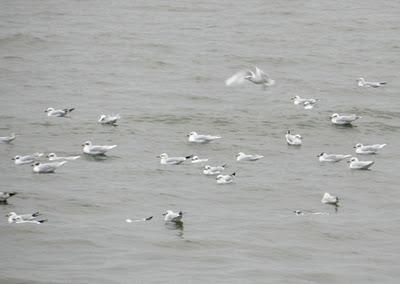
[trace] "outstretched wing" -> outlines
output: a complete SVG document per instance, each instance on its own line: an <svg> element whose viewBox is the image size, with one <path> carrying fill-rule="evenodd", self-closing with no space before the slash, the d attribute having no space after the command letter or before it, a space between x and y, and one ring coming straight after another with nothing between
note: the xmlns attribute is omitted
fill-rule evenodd
<svg viewBox="0 0 400 284"><path fill-rule="evenodd" d="M251 76L251 72L248 70L243 70L238 72L226 80L225 83L228 86L238 85L243 83L247 80L245 79L247 76Z"/></svg>

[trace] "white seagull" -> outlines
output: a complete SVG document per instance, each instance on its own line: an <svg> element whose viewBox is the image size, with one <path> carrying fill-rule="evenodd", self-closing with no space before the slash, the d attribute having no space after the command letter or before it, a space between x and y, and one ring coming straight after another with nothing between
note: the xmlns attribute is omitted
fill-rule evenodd
<svg viewBox="0 0 400 284"><path fill-rule="evenodd" d="M43 153L32 153L34 154L22 156L18 155L13 158L12 159L16 165L31 164L36 161L42 156L43 156Z"/></svg>
<svg viewBox="0 0 400 284"><path fill-rule="evenodd" d="M0 192L0 203L7 203L7 199L17 194L16 192Z"/></svg>
<svg viewBox="0 0 400 284"><path fill-rule="evenodd" d="M206 175L217 175L221 174L222 171L225 170L226 164L225 165L219 166L214 166L207 165L204 167L203 174Z"/></svg>
<svg viewBox="0 0 400 284"><path fill-rule="evenodd" d="M63 161L61 162L43 163L41 163L37 162L32 165L33 167L33 172L38 173L54 173L56 169L67 163L67 161Z"/></svg>
<svg viewBox="0 0 400 284"><path fill-rule="evenodd" d="M228 86L240 84L245 83L243 82L248 81L258 85L262 85L264 89L275 84L275 81L270 78L266 73L257 67L255 67L255 71L249 70L243 70L238 72L226 80L225 83Z"/></svg>
<svg viewBox="0 0 400 284"><path fill-rule="evenodd" d="M228 184L233 182L233 179L236 174L235 172L229 175L221 175L221 174L216 177L216 183L219 184Z"/></svg>
<svg viewBox="0 0 400 284"><path fill-rule="evenodd" d="M208 159L201 159L197 156L193 156L191 159L191 163L203 163L208 161Z"/></svg>
<svg viewBox="0 0 400 284"><path fill-rule="evenodd" d="M329 204L333 205L338 206L339 198L337 196L333 196L328 193L325 193L322 199L321 198L321 203L325 204Z"/></svg>
<svg viewBox="0 0 400 284"><path fill-rule="evenodd" d="M192 155L184 157L168 157L168 154L164 153L160 154L162 155L157 156L157 158L160 158L160 164L167 165L177 165L182 163L187 160L192 158L194 156Z"/></svg>
<svg viewBox="0 0 400 284"><path fill-rule="evenodd" d="M304 109L313 109L315 104L317 103L312 103L308 101L304 102L303 105Z"/></svg>
<svg viewBox="0 0 400 284"><path fill-rule="evenodd" d="M236 156L236 160L239 161L256 161L264 157L265 156L260 155L256 155L246 154L242 152L239 152Z"/></svg>
<svg viewBox="0 0 400 284"><path fill-rule="evenodd" d="M331 121L333 124L342 125L351 125L353 121L357 120L358 119L362 117L354 114L350 115L340 115L336 113L335 113L331 115Z"/></svg>
<svg viewBox="0 0 400 284"><path fill-rule="evenodd" d="M65 109L59 110L55 110L54 108L50 107L45 110L45 111L50 118L51 116L58 117L65 117L66 115L74 110L74 108Z"/></svg>
<svg viewBox="0 0 400 284"><path fill-rule="evenodd" d="M302 136L299 134L291 134L291 131L289 130L287 130L287 132L285 136L286 140L289 145L296 146L300 146L302 143Z"/></svg>
<svg viewBox="0 0 400 284"><path fill-rule="evenodd" d="M99 119L98 122L102 124L112 124L110 125L116 124L117 120L120 119L120 115L119 114L115 115L108 115L102 114Z"/></svg>
<svg viewBox="0 0 400 284"><path fill-rule="evenodd" d="M351 155L333 154L328 154L324 152L322 152L316 157L318 157L320 162L338 162L344 159L352 157L351 156Z"/></svg>
<svg viewBox="0 0 400 284"><path fill-rule="evenodd" d="M222 138L219 136L207 135L199 134L195 133L197 132L192 132L186 136L188 136L188 141L194 143L208 143L214 140Z"/></svg>
<svg viewBox="0 0 400 284"><path fill-rule="evenodd" d="M365 170L370 168L374 163L374 161L359 161L356 157L352 157L347 163L349 163L349 167L350 169L354 169Z"/></svg>
<svg viewBox="0 0 400 284"><path fill-rule="evenodd" d="M364 145L358 142L353 148L357 149L354 151L358 154L374 154L378 152L378 151L386 146L386 144L382 144Z"/></svg>
<svg viewBox="0 0 400 284"><path fill-rule="evenodd" d="M48 220L39 220L35 219L41 214L38 212L37 212L30 214L24 214L18 215L14 212L11 212L7 214L6 217L8 217L8 223L31 223L40 224L45 222Z"/></svg>
<svg viewBox="0 0 400 284"><path fill-rule="evenodd" d="M166 213L162 214L164 217L164 221L168 223L178 223L182 222L183 213L184 212L180 211L177 213L176 213L171 210L167 210Z"/></svg>
<svg viewBox="0 0 400 284"><path fill-rule="evenodd" d="M369 82L364 80L366 79L362 78L358 78L360 79L357 79L358 85L360 87L370 87L377 88L382 86L383 85L388 84L385 82Z"/></svg>
<svg viewBox="0 0 400 284"><path fill-rule="evenodd" d="M297 95L291 98L291 99L295 105L303 105L307 102L311 104L312 104L312 105L317 103L318 99L308 98L301 98L301 97Z"/></svg>
<svg viewBox="0 0 400 284"><path fill-rule="evenodd" d="M77 156L72 156L62 157L58 156L54 153L50 153L45 157L47 157L49 161L66 160L75 160L81 157L79 155Z"/></svg>
<svg viewBox="0 0 400 284"><path fill-rule="evenodd" d="M116 145L109 145L111 146L105 145L101 145L103 146L97 145L92 145L92 142L90 141L86 141L83 145L82 143L83 148L83 152L90 155L105 155L106 152L116 147L118 146Z"/></svg>
<svg viewBox="0 0 400 284"><path fill-rule="evenodd" d="M14 140L15 140L16 137L14 133L10 133L12 134L10 136L6 136L0 137L0 143L9 143Z"/></svg>

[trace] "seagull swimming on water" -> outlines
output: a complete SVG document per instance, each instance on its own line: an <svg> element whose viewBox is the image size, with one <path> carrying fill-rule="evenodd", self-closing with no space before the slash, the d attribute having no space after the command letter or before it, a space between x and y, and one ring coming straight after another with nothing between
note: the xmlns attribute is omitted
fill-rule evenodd
<svg viewBox="0 0 400 284"><path fill-rule="evenodd" d="M191 159L191 163L203 163L208 161L208 159L201 159L197 156L193 156Z"/></svg>
<svg viewBox="0 0 400 284"><path fill-rule="evenodd" d="M246 154L242 152L239 152L236 156L236 160L239 161L256 161L264 157L265 156L254 154L256 155Z"/></svg>
<svg viewBox="0 0 400 284"><path fill-rule="evenodd" d="M7 203L8 198L17 194L16 192L1 192L0 190L0 203Z"/></svg>
<svg viewBox="0 0 400 284"><path fill-rule="evenodd" d="M83 145L82 143L83 148L83 152L86 154L93 155L105 155L106 152L118 146L116 145L109 145L111 146L105 145L93 145L91 141L86 141Z"/></svg>
<svg viewBox="0 0 400 284"><path fill-rule="evenodd" d="M358 78L360 79L357 79L358 85L360 87L370 87L377 88L387 84L386 82L369 82L364 80L366 79L362 78Z"/></svg>
<svg viewBox="0 0 400 284"><path fill-rule="evenodd" d="M333 154L328 154L324 152L322 152L316 157L318 157L320 162L338 162L344 159L352 157L351 156L351 155Z"/></svg>
<svg viewBox="0 0 400 284"><path fill-rule="evenodd" d="M162 214L164 217L164 221L167 223L178 223L182 222L183 212L181 211L177 212L179 213L174 212L171 210L167 210L166 213Z"/></svg>
<svg viewBox="0 0 400 284"><path fill-rule="evenodd" d="M38 173L54 173L56 169L67 163L67 161L63 161L61 162L43 163L41 163L37 162L32 165L33 167L33 172Z"/></svg>
<svg viewBox="0 0 400 284"><path fill-rule="evenodd" d="M125 220L127 223L138 222L144 222L149 221L154 217L152 216L144 218L134 220L130 219L129 218Z"/></svg>
<svg viewBox="0 0 400 284"><path fill-rule="evenodd" d="M45 157L47 157L49 161L66 160L75 160L81 157L81 156L77 155L79 156L72 156L62 157L58 156L54 153L50 153Z"/></svg>
<svg viewBox="0 0 400 284"><path fill-rule="evenodd" d="M225 83L228 86L240 84L245 83L243 82L248 81L258 85L262 85L264 89L275 84L275 81L270 78L266 73L257 67L256 66L254 71L247 69L249 70L243 70L238 72L226 80Z"/></svg>
<svg viewBox="0 0 400 284"><path fill-rule="evenodd" d="M193 155L182 157L169 157L168 154L164 153L160 154L162 155L157 156L157 158L160 158L160 164L167 165L178 165L193 157Z"/></svg>
<svg viewBox="0 0 400 284"><path fill-rule="evenodd" d="M328 193L325 193L322 199L321 198L321 203L326 204L328 204L338 206L339 198L337 196L333 196Z"/></svg>
<svg viewBox="0 0 400 284"><path fill-rule="evenodd" d="M204 175L217 175L221 174L222 171L225 170L226 164L225 164L221 166L215 166L205 165L203 172Z"/></svg>
<svg viewBox="0 0 400 284"><path fill-rule="evenodd" d="M289 145L296 146L300 146L302 143L302 136L299 134L291 134L291 131L289 130L287 130L287 132L285 136L286 140L288 144Z"/></svg>
<svg viewBox="0 0 400 284"><path fill-rule="evenodd" d="M9 143L16 139L15 133L11 133L11 135L9 136L4 136L0 137L0 143Z"/></svg>
<svg viewBox="0 0 400 284"><path fill-rule="evenodd" d="M36 161L42 156L43 156L43 153L34 153L30 155L27 155L23 156L17 155L13 158L12 159L16 165L31 164Z"/></svg>
<svg viewBox="0 0 400 284"><path fill-rule="evenodd" d="M318 100L319 99L307 98L301 98L301 97L297 95L291 98L291 99L295 105L305 105L303 104L307 102L311 104L316 104Z"/></svg>
<svg viewBox="0 0 400 284"><path fill-rule="evenodd" d="M359 161L356 157L352 157L347 163L349 163L349 168L351 169L366 170L370 168L374 163L374 161Z"/></svg>
<svg viewBox="0 0 400 284"><path fill-rule="evenodd" d="M222 137L218 136L209 135L197 134L196 132L192 132L186 136L188 136L188 141L194 143L202 143L200 144L208 143L214 140L220 139Z"/></svg>
<svg viewBox="0 0 400 284"><path fill-rule="evenodd" d="M229 175L221 175L221 174L216 177L216 183L219 184L229 184L233 182L234 175L235 177L236 175L235 171L234 173L233 173Z"/></svg>
<svg viewBox="0 0 400 284"><path fill-rule="evenodd" d="M350 115L340 115L336 113L335 113L331 115L331 121L333 124L342 125L351 125L352 123L353 122L361 117L354 114Z"/></svg>
<svg viewBox="0 0 400 284"><path fill-rule="evenodd" d="M382 144L364 145L358 142L353 148L357 149L354 151L358 154L376 154L378 151L386 146L386 144Z"/></svg>
<svg viewBox="0 0 400 284"><path fill-rule="evenodd" d="M45 222L48 220L39 220L35 219L41 214L38 212L37 212L30 214L24 214L18 215L14 212L11 212L7 214L6 217L8 217L8 223L31 223L40 224Z"/></svg>
<svg viewBox="0 0 400 284"><path fill-rule="evenodd" d="M120 119L120 115L119 114L115 115L108 115L102 114L99 119L98 122L102 124L104 124L115 125L118 119Z"/></svg>
<svg viewBox="0 0 400 284"><path fill-rule="evenodd" d="M45 110L45 111L49 117L53 116L56 117L65 117L68 113L72 112L75 108L68 108L60 110L57 110L51 107L50 107Z"/></svg>

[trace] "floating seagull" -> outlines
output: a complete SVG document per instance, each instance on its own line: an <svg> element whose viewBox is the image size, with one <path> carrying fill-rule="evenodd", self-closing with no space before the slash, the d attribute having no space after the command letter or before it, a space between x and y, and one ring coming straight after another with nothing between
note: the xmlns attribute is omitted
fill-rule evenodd
<svg viewBox="0 0 400 284"><path fill-rule="evenodd" d="M203 163L208 161L208 159L201 159L197 156L193 156L191 159L191 163Z"/></svg>
<svg viewBox="0 0 400 284"><path fill-rule="evenodd" d="M291 98L291 99L295 105L304 105L304 103L308 102L312 104L316 104L318 100L319 99L307 98L301 98L301 97L297 95Z"/></svg>
<svg viewBox="0 0 400 284"><path fill-rule="evenodd" d="M236 174L235 172L229 175L221 175L221 174L216 177L216 180L217 184L228 184L233 182L233 178Z"/></svg>
<svg viewBox="0 0 400 284"><path fill-rule="evenodd" d="M236 160L239 161L256 161L264 157L265 156L260 155L256 155L246 154L242 152L239 152L236 156Z"/></svg>
<svg viewBox="0 0 400 284"><path fill-rule="evenodd" d="M294 212L296 216L300 216L304 215L304 212L300 210L295 210L292 212Z"/></svg>
<svg viewBox="0 0 400 284"><path fill-rule="evenodd" d="M206 175L217 175L221 174L222 171L225 170L226 164L225 164L221 166L215 166L215 167L207 165L204 167L203 174Z"/></svg>
<svg viewBox="0 0 400 284"><path fill-rule="evenodd" d="M38 173L54 173L56 169L67 163L67 161L63 161L61 162L43 163L36 162L36 163L32 165L33 167L33 172Z"/></svg>
<svg viewBox="0 0 400 284"><path fill-rule="evenodd" d="M83 152L90 155L105 155L106 152L116 147L117 147L117 145L113 145L109 146L105 145L101 146L97 145L92 145L92 142L90 141L86 141L83 145L82 143L83 148Z"/></svg>
<svg viewBox="0 0 400 284"><path fill-rule="evenodd" d="M0 203L7 203L7 199L17 194L16 192L0 192Z"/></svg>
<svg viewBox="0 0 400 284"><path fill-rule="evenodd" d="M214 140L222 138L219 136L207 135L197 134L196 132L192 132L186 136L190 137L188 139L189 142L196 143L208 143Z"/></svg>
<svg viewBox="0 0 400 284"><path fill-rule="evenodd" d="M48 220L36 220L36 219L40 214L41 213L37 212L30 214L26 214L18 215L14 212L11 212L7 214L6 217L8 217L8 223L31 223L40 224L45 222Z"/></svg>
<svg viewBox="0 0 400 284"><path fill-rule="evenodd" d="M318 157L320 162L338 162L344 159L352 157L351 156L351 155L333 154L328 154L324 152L322 152L316 157Z"/></svg>
<svg viewBox="0 0 400 284"><path fill-rule="evenodd" d="M266 73L257 67L255 67L255 71L254 72L250 70L243 70L238 72L226 80L225 83L228 86L240 84L244 83L246 80L253 83L258 85L260 84L262 85L264 89L275 84L275 81L270 78Z"/></svg>
<svg viewBox="0 0 400 284"><path fill-rule="evenodd" d="M65 117L66 115L74 110L74 108L60 110L56 110L53 108L50 107L45 110L45 111L50 118L51 116L58 117Z"/></svg>
<svg viewBox="0 0 400 284"><path fill-rule="evenodd" d="M16 137L14 133L10 133L12 134L10 136L6 136L0 137L0 143L9 143L14 140L15 140Z"/></svg>
<svg viewBox="0 0 400 284"><path fill-rule="evenodd" d="M352 157L348 162L349 163L349 167L350 169L354 169L365 170L370 168L374 163L374 161L359 161L356 157Z"/></svg>
<svg viewBox="0 0 400 284"><path fill-rule="evenodd" d="M321 198L321 203L325 204L329 204L333 205L338 206L339 198L337 196L333 196L328 193L325 193L322 199Z"/></svg>
<svg viewBox="0 0 400 284"><path fill-rule="evenodd" d="M192 158L194 156L192 155L184 157L167 157L169 156L165 153L160 154L162 155L157 156L157 158L160 158L160 164L169 165L177 165L182 163L187 160Z"/></svg>
<svg viewBox="0 0 400 284"><path fill-rule="evenodd" d="M293 213L295 213L296 216L303 216L307 214L308 215L329 215L329 213L325 212L313 212L308 210L306 211L298 210L294 210Z"/></svg>
<svg viewBox="0 0 400 284"><path fill-rule="evenodd" d="M354 115L356 114L348 115L340 115L336 113L333 113L331 117L331 121L333 124L342 125L351 125L352 122L362 117L358 116Z"/></svg>
<svg viewBox="0 0 400 284"><path fill-rule="evenodd" d="M129 218L125 220L127 223L138 222L143 222L150 221L153 217L154 216L150 216L150 217L139 219L134 220L130 219Z"/></svg>
<svg viewBox="0 0 400 284"><path fill-rule="evenodd" d="M76 156L60 157L58 156L54 153L50 153L45 157L47 157L49 161L66 160L75 160L79 158L80 158L80 156Z"/></svg>
<svg viewBox="0 0 400 284"><path fill-rule="evenodd" d="M34 154L22 156L18 155L13 158L12 159L16 165L31 164L36 161L42 156L43 156L43 153L32 153Z"/></svg>
<svg viewBox="0 0 400 284"><path fill-rule="evenodd" d="M102 124L112 124L110 125L116 124L117 120L120 119L120 115L119 114L115 115L108 115L102 114L99 119L98 122Z"/></svg>
<svg viewBox="0 0 400 284"><path fill-rule="evenodd" d="M357 79L358 85L360 87L371 87L376 88L381 87L381 86L386 84L386 82L369 82L364 80L366 79L362 78L358 78L360 79Z"/></svg>
<svg viewBox="0 0 400 284"><path fill-rule="evenodd" d="M313 109L313 108L315 104L316 103L312 103L308 101L304 102L303 105L304 109Z"/></svg>
<svg viewBox="0 0 400 284"><path fill-rule="evenodd" d="M287 130L287 132L285 136L286 140L289 145L296 146L300 146L302 143L302 136L299 134L291 134L291 131L289 130Z"/></svg>
<svg viewBox="0 0 400 284"><path fill-rule="evenodd" d="M170 210L167 210L166 213L162 214L164 217L164 221L168 223L178 223L182 222L183 212L181 211L178 212L180 213L176 213Z"/></svg>
<svg viewBox="0 0 400 284"><path fill-rule="evenodd" d="M358 142L353 148L357 149L354 151L358 154L373 154L377 153L377 151L385 147L386 145L387 144L382 144L364 145Z"/></svg>

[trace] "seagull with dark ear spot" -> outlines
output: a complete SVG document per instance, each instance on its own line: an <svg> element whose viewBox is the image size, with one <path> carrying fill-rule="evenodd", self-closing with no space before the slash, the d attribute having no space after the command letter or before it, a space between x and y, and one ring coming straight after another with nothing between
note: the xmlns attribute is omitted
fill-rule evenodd
<svg viewBox="0 0 400 284"><path fill-rule="evenodd" d="M68 114L72 112L75 108L71 108L61 109L63 110L59 109L57 110L51 107L50 107L45 110L45 113L47 113L47 116L52 117L66 117L67 115Z"/></svg>
<svg viewBox="0 0 400 284"><path fill-rule="evenodd" d="M16 192L0 192L0 203L7 203L8 198L9 198L17 194Z"/></svg>

